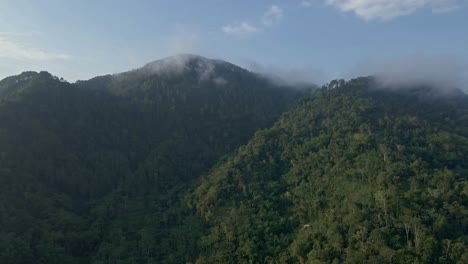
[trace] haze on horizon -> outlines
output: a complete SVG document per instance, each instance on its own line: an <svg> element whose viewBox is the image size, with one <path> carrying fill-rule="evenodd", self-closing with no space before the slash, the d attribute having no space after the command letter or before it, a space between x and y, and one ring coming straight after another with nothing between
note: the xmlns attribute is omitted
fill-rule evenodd
<svg viewBox="0 0 468 264"><path fill-rule="evenodd" d="M209 57L222 59L261 73L273 74L292 82L311 82L322 84L336 78L350 78L363 75L379 75L389 82L426 82L461 88L468 92L468 35L465 28L468 23L468 6L465 0L428 0L410 1L404 0L360 1L352 0L266 1L218 1L214 0L198 1L141 1L137 4L133 1L84 1L74 2L50 0L40 2L29 0L7 0L0 3L0 78L30 70L45 70L71 81L91 78L98 75L121 72L141 67L148 62L181 53L194 53Z"/></svg>

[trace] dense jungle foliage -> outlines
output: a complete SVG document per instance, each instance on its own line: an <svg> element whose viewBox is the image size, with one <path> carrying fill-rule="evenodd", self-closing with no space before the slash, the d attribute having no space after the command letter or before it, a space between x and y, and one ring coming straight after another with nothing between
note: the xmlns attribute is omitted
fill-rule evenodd
<svg viewBox="0 0 468 264"><path fill-rule="evenodd" d="M467 263L468 201L468 102L465 95L455 91L442 93L426 87L417 87L407 90L374 90L375 83L372 78L359 78L348 82L334 81L313 95L302 99L271 128L259 131L250 142L211 171L191 197L190 204L209 224L209 230L200 241L201 254L197 263Z"/></svg>
<svg viewBox="0 0 468 264"><path fill-rule="evenodd" d="M247 142L257 129L270 126L303 92L273 85L267 80L232 64L193 56L182 56L154 62L134 71L101 77L70 84L45 72L28 72L1 80L0 88L0 263L155 263L168 262L179 263L195 257L196 244L190 234L198 234L201 223L182 199L199 177L219 159ZM174 65L184 68L170 69Z"/></svg>
<svg viewBox="0 0 468 264"><path fill-rule="evenodd" d="M266 79L229 63L192 56L184 56L154 62L130 72L99 77L71 84L46 72L27 72L0 81L0 263L329 263L468 263L468 97L460 91L445 91L425 86L400 89L380 89L373 78L360 78L349 81L333 81L320 89L298 89L273 84Z"/></svg>

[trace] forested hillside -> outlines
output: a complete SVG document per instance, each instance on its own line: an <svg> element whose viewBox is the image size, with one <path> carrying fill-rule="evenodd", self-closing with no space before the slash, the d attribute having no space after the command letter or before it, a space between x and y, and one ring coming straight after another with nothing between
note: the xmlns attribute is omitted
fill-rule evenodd
<svg viewBox="0 0 468 264"><path fill-rule="evenodd" d="M360 78L349 81L334 81L314 94L301 99L293 109L282 116L272 128L258 131L250 142L213 169L187 201L208 224L209 231L200 240L200 255L196 263L468 263L468 183L468 97L459 91L443 91L428 87L419 87L389 90L375 89L377 83L371 78Z"/></svg>
<svg viewBox="0 0 468 264"><path fill-rule="evenodd" d="M265 78L226 62L190 55L181 55L150 63L133 71L69 83L46 72L27 72L0 80L0 263L322 263L468 263L468 97L460 91L424 86L384 89L371 77L347 81L336 80L318 90L313 87L298 89L273 84Z"/></svg>
<svg viewBox="0 0 468 264"><path fill-rule="evenodd" d="M0 263L182 263L196 257L196 244L193 238L198 235L202 224L182 200L193 184L222 156L230 153L247 142L257 129L268 127L304 92L274 85L265 79L229 63L190 55L180 55L151 63L142 68L120 74L104 76L71 84L46 72L27 72L0 81Z"/></svg>

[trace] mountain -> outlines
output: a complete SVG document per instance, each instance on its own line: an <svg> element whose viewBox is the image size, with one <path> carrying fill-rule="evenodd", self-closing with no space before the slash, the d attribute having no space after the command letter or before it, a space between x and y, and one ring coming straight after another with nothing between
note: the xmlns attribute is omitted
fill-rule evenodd
<svg viewBox="0 0 468 264"><path fill-rule="evenodd" d="M212 169L210 173L190 196L188 202L208 224L208 230L201 239L200 254L196 263L468 263L468 183L468 97L461 92L449 93L429 87L417 87L390 90L378 88L373 78L359 78L349 81L335 80L312 95L303 98L270 128L257 131L252 140Z"/></svg>
<svg viewBox="0 0 468 264"><path fill-rule="evenodd" d="M382 87L374 77L362 77L348 81L336 80L319 89L313 86L299 88L284 86L227 62L187 54L183 54L152 62L131 71L70 83L45 72L26 72L0 81L0 263L315 263L468 263L468 96L457 90L447 90L429 86Z"/></svg>
<svg viewBox="0 0 468 264"><path fill-rule="evenodd" d="M27 72L0 80L0 263L131 263L170 262L177 263L194 258L196 244L192 241L199 233L197 226L198 217L185 204L183 198L197 182L221 157L230 153L247 142L257 129L269 127L298 97L308 92L272 84L269 80L229 63L193 55L180 55L150 63L139 69L118 74L97 77L90 80L69 83L46 72Z"/></svg>

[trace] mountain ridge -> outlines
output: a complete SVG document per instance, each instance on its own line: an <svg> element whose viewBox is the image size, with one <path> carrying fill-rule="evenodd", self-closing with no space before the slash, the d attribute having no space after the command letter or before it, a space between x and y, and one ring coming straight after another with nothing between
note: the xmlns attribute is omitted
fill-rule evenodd
<svg viewBox="0 0 468 264"><path fill-rule="evenodd" d="M99 75L86 80L78 80L72 83L74 84L92 81L102 81L108 79L112 79L116 80L128 78L128 76L133 76L137 75L146 76L156 75L162 77L168 77L190 72L197 75L199 81L211 81L219 85L224 85L227 81L218 76L231 72L239 74L245 74L254 75L258 78L266 80L277 86L289 87L296 89L314 89L319 87L315 84L311 83L303 83L291 84L282 80L278 77L271 78L259 72L252 71L227 61L220 59L215 59L209 58L199 55L187 53L182 53L175 55L166 57L149 62L138 68L118 73ZM19 78L23 73L38 73L33 71L27 71L16 75L3 78L5 79ZM61 81L65 82L67 80L53 76ZM47 71L41 71L47 73Z"/></svg>
<svg viewBox="0 0 468 264"><path fill-rule="evenodd" d="M133 256L139 255L139 249L131 238L141 229L151 228L153 242L152 246L161 249L152 253L154 260L160 262L177 262L194 257L196 244L187 242L176 247L167 245L177 244L177 235L183 228L183 221L198 220L183 203L182 196L220 157L229 153L247 141L257 129L267 127L303 93L284 87L277 87L251 73L222 71L228 82L220 85L212 79L201 80L197 70L189 71L176 75L141 75L131 71L117 77L108 75L74 83L63 82L49 73L25 73L2 81L17 85L0 102L0 223L0 263L33 263L39 260L45 263L84 263L104 261L116 262L123 257L115 249L105 246L118 236L124 251ZM129 229L126 215L132 215L138 207L144 216L135 216ZM196 239L199 229L193 228L185 234L186 239ZM145 215L152 215L158 219L156 223Z"/></svg>
<svg viewBox="0 0 468 264"><path fill-rule="evenodd" d="M258 131L250 142L216 166L192 194L188 202L208 223L209 231L200 239L202 248L197 263L230 263L253 262L282 263L376 263L384 262L407 263L465 263L468 259L468 249L466 240L468 212L466 205L468 201L467 182L468 161L466 157L468 150L468 100L465 96L460 104L451 104L453 97L439 97L434 101L414 101L412 94L384 90L374 91L364 85L370 79L361 78L342 83L332 89L323 88L311 96L305 96L270 128Z"/></svg>
<svg viewBox="0 0 468 264"><path fill-rule="evenodd" d="M430 87L418 86L409 88L381 89L373 77L332 81L320 89L299 89L275 84L263 77L231 64L189 55L153 62L158 64L119 74L102 76L74 83L64 82L47 72L28 72L1 80L8 91L0 103L0 263L7 263L209 263L251 263L368 262L390 262L461 263L468 258L466 218L468 155L468 100L466 95L444 96ZM160 71L160 65L172 64L182 71ZM218 83L215 77L222 77L225 82Z"/></svg>

